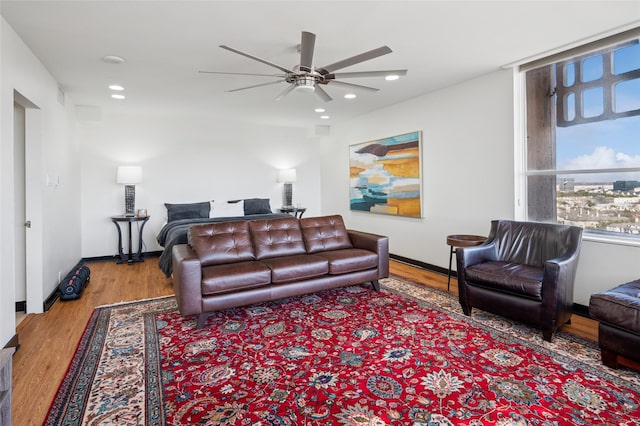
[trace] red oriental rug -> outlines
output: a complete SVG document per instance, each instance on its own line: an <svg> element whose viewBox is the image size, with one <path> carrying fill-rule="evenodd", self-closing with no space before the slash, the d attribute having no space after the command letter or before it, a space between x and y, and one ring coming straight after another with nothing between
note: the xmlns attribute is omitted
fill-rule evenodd
<svg viewBox="0 0 640 426"><path fill-rule="evenodd" d="M475 309L472 319L461 315L457 298L396 278L383 280L383 292L375 293L367 286L355 286L219 312L209 318L204 329L195 331L195 320L178 315L173 297L95 309L45 422L49 425L111 424L124 425L486 425L640 425L640 374L629 370L612 370L601 365L596 344L559 332L552 343L544 342L537 331Z"/></svg>

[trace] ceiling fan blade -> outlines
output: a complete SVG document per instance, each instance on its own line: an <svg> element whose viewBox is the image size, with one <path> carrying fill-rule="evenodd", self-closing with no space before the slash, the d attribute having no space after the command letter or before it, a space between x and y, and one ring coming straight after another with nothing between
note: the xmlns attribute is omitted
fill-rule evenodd
<svg viewBox="0 0 640 426"><path fill-rule="evenodd" d="M332 99L327 92L318 85L316 85L315 88L315 93L322 98L325 102L329 102L333 100Z"/></svg>
<svg viewBox="0 0 640 426"><path fill-rule="evenodd" d="M227 72L223 72L209 71L199 70L198 73L213 74L234 75L255 76L275 77L279 77L283 78L287 75L281 74L261 74L249 73Z"/></svg>
<svg viewBox="0 0 640 426"><path fill-rule="evenodd" d="M287 88L280 93L275 99L275 101L278 101L285 97L285 96L293 90L294 90L295 86L294 84L290 84Z"/></svg>
<svg viewBox="0 0 640 426"><path fill-rule="evenodd" d="M303 31L301 39L300 56L301 57L300 64L300 69L304 71L310 72L312 69L312 65L314 50L316 35L309 32Z"/></svg>
<svg viewBox="0 0 640 426"><path fill-rule="evenodd" d="M218 46L224 49L241 55L257 61L278 69L286 73L292 73L292 71L279 65L258 57L238 50L224 45Z"/></svg>
<svg viewBox="0 0 640 426"><path fill-rule="evenodd" d="M407 74L407 69L403 70L390 70L376 71L354 72L336 73L325 76L325 78L341 79L346 78L372 77L384 77L390 75L394 75L403 76Z"/></svg>
<svg viewBox="0 0 640 426"><path fill-rule="evenodd" d="M328 74L340 69L344 68L393 52L388 46L383 46L376 49L371 50L363 53L320 68L316 70L322 74Z"/></svg>
<svg viewBox="0 0 640 426"><path fill-rule="evenodd" d="M379 91L380 89L375 88L361 85L334 80L331 80L329 84L331 85L335 85L342 86L349 88L354 88L368 91L375 92Z"/></svg>
<svg viewBox="0 0 640 426"><path fill-rule="evenodd" d="M240 88L236 89L229 90L226 92L234 92L248 89L260 87L269 85L276 84L286 81L287 80L281 79L283 80L279 80L271 82L254 85Z"/></svg>

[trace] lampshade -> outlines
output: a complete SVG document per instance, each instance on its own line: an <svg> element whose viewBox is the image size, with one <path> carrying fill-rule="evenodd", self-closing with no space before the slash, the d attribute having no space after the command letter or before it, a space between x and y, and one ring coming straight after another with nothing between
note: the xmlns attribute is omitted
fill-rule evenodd
<svg viewBox="0 0 640 426"><path fill-rule="evenodd" d="M142 171L141 167L137 166L119 166L117 170L117 183L122 184L136 184L142 182Z"/></svg>
<svg viewBox="0 0 640 426"><path fill-rule="evenodd" d="M296 180L296 169L291 168L293 169L280 169L278 175L278 182L283 182L288 183L297 181Z"/></svg>

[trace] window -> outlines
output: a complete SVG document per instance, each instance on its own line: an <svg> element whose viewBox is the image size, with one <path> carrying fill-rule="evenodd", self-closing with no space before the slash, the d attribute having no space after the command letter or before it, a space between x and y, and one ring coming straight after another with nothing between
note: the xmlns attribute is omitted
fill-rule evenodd
<svg viewBox="0 0 640 426"><path fill-rule="evenodd" d="M596 49L563 54L539 67L526 66L525 83L526 109L526 173L527 219L576 225L585 228L587 234L597 234L601 236L628 236L640 242L640 45L637 33L633 39L606 45L599 43Z"/></svg>

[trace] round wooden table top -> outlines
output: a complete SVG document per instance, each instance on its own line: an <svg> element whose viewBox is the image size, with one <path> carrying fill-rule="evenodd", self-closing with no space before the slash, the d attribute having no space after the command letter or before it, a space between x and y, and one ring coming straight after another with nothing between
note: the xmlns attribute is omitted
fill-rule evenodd
<svg viewBox="0 0 640 426"><path fill-rule="evenodd" d="M461 234L447 236L447 244L453 247L467 247L479 245L486 241L486 237L484 236L471 235Z"/></svg>

